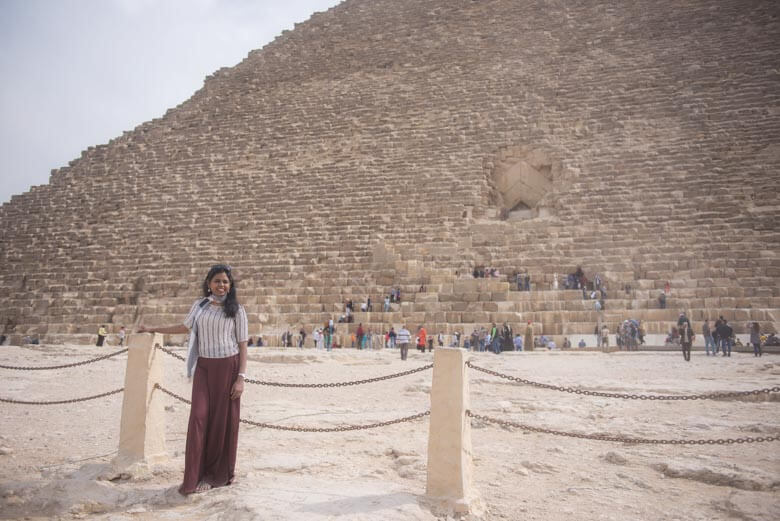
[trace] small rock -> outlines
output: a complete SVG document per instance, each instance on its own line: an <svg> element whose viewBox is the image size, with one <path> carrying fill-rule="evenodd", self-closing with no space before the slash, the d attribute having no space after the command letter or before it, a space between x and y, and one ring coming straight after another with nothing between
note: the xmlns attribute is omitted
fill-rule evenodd
<svg viewBox="0 0 780 521"><path fill-rule="evenodd" d="M611 451L603 455L603 459L609 463L617 465L624 465L628 463L628 459L615 452Z"/></svg>
<svg viewBox="0 0 780 521"><path fill-rule="evenodd" d="M13 449L12 449L8 447L0 447L0 455L9 455L13 453Z"/></svg>
<svg viewBox="0 0 780 521"><path fill-rule="evenodd" d="M397 460L398 464L403 465L410 465L418 461L418 458L417 458L413 456L402 456L397 458Z"/></svg>
<svg viewBox="0 0 780 521"><path fill-rule="evenodd" d="M25 502L24 501L21 497L13 495L15 496L10 496L5 498L5 503L10 506L19 505L23 504Z"/></svg>

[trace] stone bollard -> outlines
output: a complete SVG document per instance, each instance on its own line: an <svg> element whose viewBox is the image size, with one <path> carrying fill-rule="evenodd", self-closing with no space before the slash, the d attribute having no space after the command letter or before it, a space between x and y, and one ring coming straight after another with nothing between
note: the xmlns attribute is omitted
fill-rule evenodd
<svg viewBox="0 0 780 521"><path fill-rule="evenodd" d="M438 503L439 507L459 513L473 513L478 514L481 510L481 502L473 486L471 432L469 419L465 413L469 405L469 390L465 363L466 351L456 348L437 348L434 352L433 380L431 394L431 409L428 448L427 483L426 494L432 500Z"/></svg>
<svg viewBox="0 0 780 521"><path fill-rule="evenodd" d="M128 339L128 357L126 370L118 454L113 461L114 467L122 469L137 464L147 465L161 463L167 460L165 437L164 408L163 404L164 396L162 392L154 389L155 383L162 383L163 369L162 353L155 349L156 344L162 345L163 338L162 334L131 334Z"/></svg>

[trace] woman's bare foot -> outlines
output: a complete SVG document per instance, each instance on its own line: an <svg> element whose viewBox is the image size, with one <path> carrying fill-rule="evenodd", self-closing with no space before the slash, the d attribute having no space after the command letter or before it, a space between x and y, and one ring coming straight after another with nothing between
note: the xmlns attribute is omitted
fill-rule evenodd
<svg viewBox="0 0 780 521"><path fill-rule="evenodd" d="M212 487L208 482L202 481L197 485L197 486L195 490L194 489L194 493L200 493L205 492L211 489Z"/></svg>

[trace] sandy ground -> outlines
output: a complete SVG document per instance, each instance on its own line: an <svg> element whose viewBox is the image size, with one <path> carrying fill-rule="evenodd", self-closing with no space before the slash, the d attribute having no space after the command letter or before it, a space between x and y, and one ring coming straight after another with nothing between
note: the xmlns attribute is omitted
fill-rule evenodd
<svg viewBox="0 0 780 521"><path fill-rule="evenodd" d="M166 396L168 464L119 475L108 465L117 450L122 394L69 405L34 406L0 403L0 519L177 520L430 520L456 517L437 510L424 498L428 418L371 430L327 434L285 432L242 425L236 483L230 486L183 498L174 491L181 477L188 406ZM681 446L638 445L567 438L474 422L472 426L475 485L485 507L482 514L467 519L502 520L780 520L780 442L731 445ZM762 396L760 400L630 401L574 395L519 385L470 370L473 412L566 431L619 434L649 438L709 439L780 435L780 395ZM745 354L714 358L695 352L689 364L678 353L616 353L536 352L472 355L472 363L527 379L611 392L679 394L763 388L780 385L780 356L756 357ZM258 421L300 426L331 426L384 421L428 410L432 371L356 387L313 389L286 389L249 385L242 401L242 417ZM397 351L254 350L250 349L249 373L256 379L296 382L336 382L385 375L430 363L433 355L411 352L408 362L400 362ZM27 400L56 400L90 395L122 387L126 357L122 356L71 369L32 372L1 369L0 397ZM0 348L0 363L10 365L50 365L90 358L116 349L81 346L4 347ZM190 393L182 362L165 354L165 387L188 397Z"/></svg>

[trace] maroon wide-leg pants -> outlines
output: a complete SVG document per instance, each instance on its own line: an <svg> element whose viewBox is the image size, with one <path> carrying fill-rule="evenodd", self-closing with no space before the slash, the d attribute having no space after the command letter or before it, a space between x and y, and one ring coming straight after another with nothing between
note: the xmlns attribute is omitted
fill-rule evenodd
<svg viewBox="0 0 780 521"><path fill-rule="evenodd" d="M192 493L202 480L214 487L224 486L231 483L234 477L237 448L240 413L240 399L231 400L230 395L231 388L237 377L239 362L239 355L225 358L198 358L193 380L192 400L186 444L184 479L179 491L182 495Z"/></svg>

